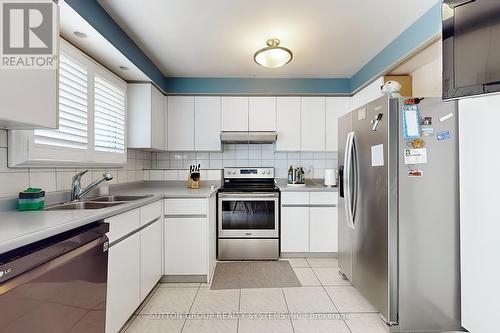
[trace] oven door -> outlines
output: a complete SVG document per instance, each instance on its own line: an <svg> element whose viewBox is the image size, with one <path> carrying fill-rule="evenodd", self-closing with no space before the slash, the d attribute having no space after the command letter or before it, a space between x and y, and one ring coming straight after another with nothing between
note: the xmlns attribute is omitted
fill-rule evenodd
<svg viewBox="0 0 500 333"><path fill-rule="evenodd" d="M277 238L279 234L278 225L279 213L279 193L219 193L218 206L218 234L219 238Z"/></svg>

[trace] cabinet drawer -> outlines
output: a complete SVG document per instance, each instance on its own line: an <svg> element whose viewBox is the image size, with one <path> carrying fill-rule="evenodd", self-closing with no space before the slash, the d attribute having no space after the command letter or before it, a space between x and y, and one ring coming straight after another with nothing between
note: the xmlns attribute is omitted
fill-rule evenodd
<svg viewBox="0 0 500 333"><path fill-rule="evenodd" d="M336 205L337 203L337 192L310 192L310 204L313 205L319 204L322 205Z"/></svg>
<svg viewBox="0 0 500 333"><path fill-rule="evenodd" d="M200 198L194 199L165 199L165 215L207 215L207 203L206 199Z"/></svg>
<svg viewBox="0 0 500 333"><path fill-rule="evenodd" d="M140 214L139 209L135 209L128 212L117 215L109 218L104 221L109 223L109 231L107 234L110 243L115 241L133 231L140 227Z"/></svg>
<svg viewBox="0 0 500 333"><path fill-rule="evenodd" d="M141 226L146 224L152 221L157 218L162 216L162 201L160 200L153 203L147 205L140 208L140 224Z"/></svg>
<svg viewBox="0 0 500 333"><path fill-rule="evenodd" d="M282 204L308 205L309 203L309 192L282 192L281 195L281 200Z"/></svg>

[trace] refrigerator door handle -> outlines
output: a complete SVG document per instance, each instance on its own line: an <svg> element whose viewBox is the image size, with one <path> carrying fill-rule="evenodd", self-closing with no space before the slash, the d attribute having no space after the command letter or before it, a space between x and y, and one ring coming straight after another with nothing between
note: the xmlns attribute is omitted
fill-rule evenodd
<svg viewBox="0 0 500 333"><path fill-rule="evenodd" d="M356 215L358 200L357 201L358 191L358 187L359 171L357 151L356 136L354 132L353 133L352 138L351 157L353 165L353 172L352 177L353 183L352 181L353 188L350 188L350 192L351 196L350 201L351 210L352 226L354 230L354 220Z"/></svg>
<svg viewBox="0 0 500 333"><path fill-rule="evenodd" d="M352 199L351 190L351 181L352 157L352 153L354 138L354 132L350 132L347 137L345 149L344 164L344 178L345 206L345 210L347 219L347 223L350 228L354 230L354 226L352 212L352 206L351 197Z"/></svg>

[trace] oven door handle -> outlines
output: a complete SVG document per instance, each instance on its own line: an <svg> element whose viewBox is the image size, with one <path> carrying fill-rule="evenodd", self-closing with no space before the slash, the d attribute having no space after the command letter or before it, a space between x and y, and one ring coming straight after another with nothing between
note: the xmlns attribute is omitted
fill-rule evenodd
<svg viewBox="0 0 500 333"><path fill-rule="evenodd" d="M248 193L242 192L238 193L234 192L232 193L219 193L219 198L240 198L243 200L250 200L253 198L277 198L279 197L279 193Z"/></svg>

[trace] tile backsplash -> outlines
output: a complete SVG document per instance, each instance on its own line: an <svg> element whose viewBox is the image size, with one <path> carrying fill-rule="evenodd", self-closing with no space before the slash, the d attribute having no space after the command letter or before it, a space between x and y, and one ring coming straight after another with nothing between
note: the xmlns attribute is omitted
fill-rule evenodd
<svg viewBox="0 0 500 333"><path fill-rule="evenodd" d="M337 168L337 152L275 152L275 144L225 144L222 152L160 152L152 154L152 169L187 170L191 164L201 164L201 170L219 170L225 167L274 167L278 178L286 178L289 165L300 166L312 171L305 175L309 178L324 178L324 170L327 168Z"/></svg>
<svg viewBox="0 0 500 333"><path fill-rule="evenodd" d="M43 189L47 192L69 190L72 176L83 168L7 168L7 130L0 130L0 197L4 197L17 196L18 192L29 187L39 187ZM144 169L151 168L151 152L129 149L127 152L128 158L127 165L121 168L85 168L90 170L87 174L82 177L82 185L85 186L94 180L100 178L105 171L111 173L114 177L110 184L131 182L144 180Z"/></svg>

